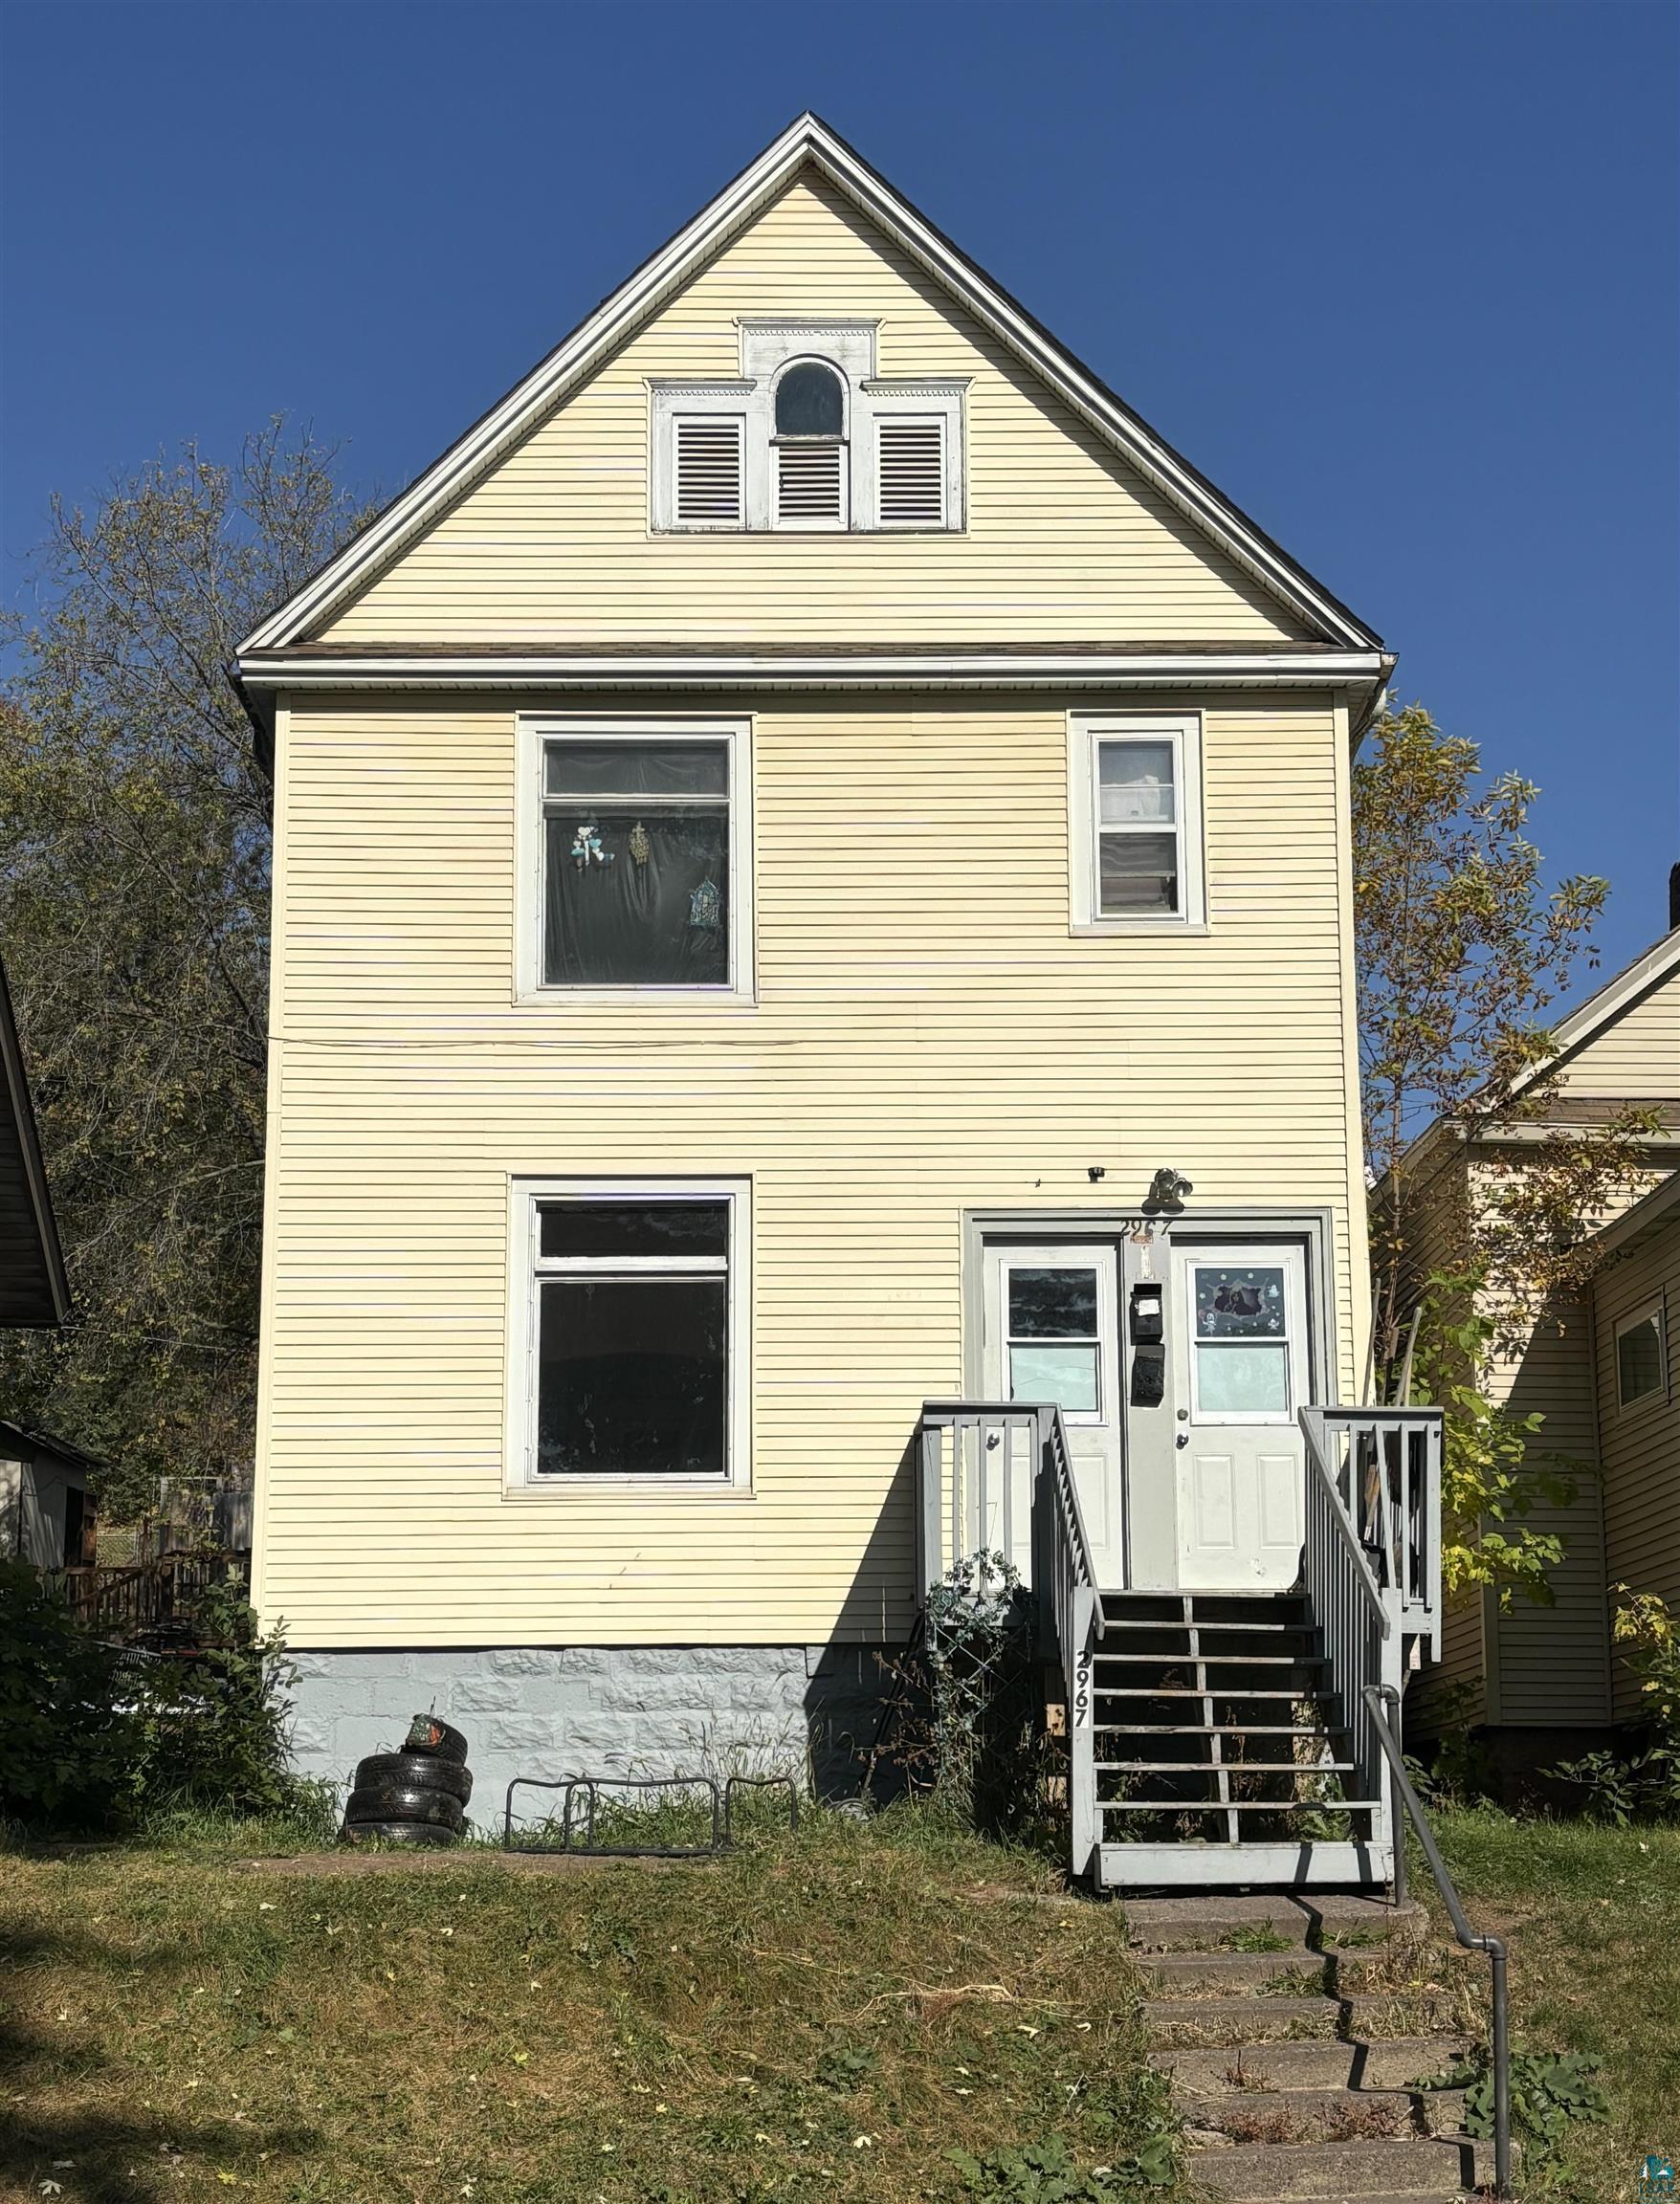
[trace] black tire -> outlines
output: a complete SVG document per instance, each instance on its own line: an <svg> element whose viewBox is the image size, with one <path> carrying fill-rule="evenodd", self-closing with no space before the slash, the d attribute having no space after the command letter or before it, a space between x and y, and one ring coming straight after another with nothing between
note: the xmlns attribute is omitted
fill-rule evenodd
<svg viewBox="0 0 1680 2204"><path fill-rule="evenodd" d="M383 1784L351 1792L343 1817L347 1823L378 1821L431 1822L458 1831L464 1824L464 1810L460 1801L448 1793Z"/></svg>
<svg viewBox="0 0 1680 2204"><path fill-rule="evenodd" d="M457 1841L458 1833L436 1823L390 1821L372 1821L343 1825L340 1841L358 1843L381 1840L388 1843L420 1847L448 1845Z"/></svg>
<svg viewBox="0 0 1680 2204"><path fill-rule="evenodd" d="M359 1763L356 1774L356 1789L366 1789L393 1785L407 1789L447 1793L465 1803L471 1798L474 1777L465 1767L428 1754L404 1752L368 1755Z"/></svg>
<svg viewBox="0 0 1680 2204"><path fill-rule="evenodd" d="M403 1749L406 1753L419 1753L456 1765L465 1765L468 1755L468 1741L464 1733L430 1714L420 1714L413 1718Z"/></svg>

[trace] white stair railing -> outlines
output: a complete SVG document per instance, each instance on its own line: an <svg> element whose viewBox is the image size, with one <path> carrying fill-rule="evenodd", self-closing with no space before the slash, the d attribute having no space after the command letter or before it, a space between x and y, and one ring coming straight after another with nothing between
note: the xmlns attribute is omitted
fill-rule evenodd
<svg viewBox="0 0 1680 2204"><path fill-rule="evenodd" d="M1061 1413L1054 1405L931 1400L923 1407L918 1431L917 1582L922 1598L955 1563L978 1553L1000 1553L1036 1593L1044 1645L1051 1647L1064 1683L1068 1743L1071 1864L1075 1877L1087 1873L1098 1841L1094 1741L1094 1646L1103 1634L1101 1601Z"/></svg>
<svg viewBox="0 0 1680 2204"><path fill-rule="evenodd" d="M1329 1665L1329 1679L1346 1732L1351 1796L1374 1801L1372 1840L1390 1858L1400 1833L1393 1828L1382 1748L1367 1694L1387 1692L1398 1707L1407 1634L1428 1634L1439 1613L1439 1414L1431 1411L1389 1412L1310 1406L1299 1411L1306 1453L1304 1586Z"/></svg>

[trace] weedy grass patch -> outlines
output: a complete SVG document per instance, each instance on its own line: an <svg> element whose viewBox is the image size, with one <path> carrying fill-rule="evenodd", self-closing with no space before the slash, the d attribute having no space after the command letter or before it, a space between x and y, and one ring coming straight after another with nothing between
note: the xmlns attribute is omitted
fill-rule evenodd
<svg viewBox="0 0 1680 2204"><path fill-rule="evenodd" d="M1048 2150L1120 2195L1171 2193L1163 2091L1145 2062L1120 1910L1062 1898L1041 1858L978 1842L930 1815L902 1810L869 1825L828 1815L705 1863L515 1868L475 1848L349 1873L303 1856L248 1867L233 1856L237 1833L180 1824L157 1841L58 1857L0 1855L5 2026L0 2108L0 2193L103 2204L157 2204L243 2193L270 2204L805 2204L819 2198L903 2204L972 2194L967 2167L1005 2167L1008 2151Z"/></svg>
<svg viewBox="0 0 1680 2204"><path fill-rule="evenodd" d="M1502 1933L1509 1945L1514 2034L1530 2097L1542 2081L1547 2104L1574 2110L1581 2068L1559 2063L1556 2054L1576 2055L1597 2069L1589 2079L1607 2098L1609 2121L1559 2120L1552 2146L1529 2153L1524 2194L1582 2204L1618 2204L1634 2196L1646 2154L1680 2155L1680 1828L1513 1818L1489 1807L1436 1811L1434 1826L1474 1928ZM1422 1860L1413 1859L1414 1887L1431 1897ZM1559 2095L1552 2077L1568 2079L1570 2089Z"/></svg>

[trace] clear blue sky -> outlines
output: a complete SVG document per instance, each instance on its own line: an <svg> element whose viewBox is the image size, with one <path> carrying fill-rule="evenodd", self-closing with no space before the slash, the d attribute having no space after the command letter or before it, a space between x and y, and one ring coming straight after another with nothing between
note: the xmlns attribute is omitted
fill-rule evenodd
<svg viewBox="0 0 1680 2204"><path fill-rule="evenodd" d="M1401 651L1399 690L1544 787L1535 831L1553 870L1603 871L1615 886L1603 946L1612 967L1663 929L1668 867L1680 853L1680 9L1651 4L1007 6L316 4L288 0L112 7L12 0L0 11L4 51L4 598L15 603L51 491L89 497L108 474L192 435L216 455L278 408L346 443L351 476L397 489L800 110L811 105Z"/></svg>

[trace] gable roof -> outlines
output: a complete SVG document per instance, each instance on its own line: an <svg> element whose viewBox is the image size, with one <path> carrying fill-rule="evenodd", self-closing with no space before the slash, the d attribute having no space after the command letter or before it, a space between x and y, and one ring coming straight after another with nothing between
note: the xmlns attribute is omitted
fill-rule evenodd
<svg viewBox="0 0 1680 2204"><path fill-rule="evenodd" d="M1631 1006L1670 977L1680 972L1680 926L1676 926L1601 986L1593 995L1559 1021L1553 1030L1556 1051L1550 1058L1515 1082L1518 1091L1543 1074L1555 1072L1616 1022ZM1680 1066L1675 1067L1676 1078L1680 1082Z"/></svg>
<svg viewBox="0 0 1680 2204"><path fill-rule="evenodd" d="M64 1322L71 1309L68 1285L50 1199L17 1030L3 969L0 964L0 1326L50 1326Z"/></svg>
<svg viewBox="0 0 1680 2204"><path fill-rule="evenodd" d="M521 381L238 646L239 659L298 644L397 557L403 549L806 168L822 176L943 287L1205 534L1293 610L1326 643L1356 651L1382 651L1382 640L1221 493L814 114L801 116L684 228L655 253Z"/></svg>

